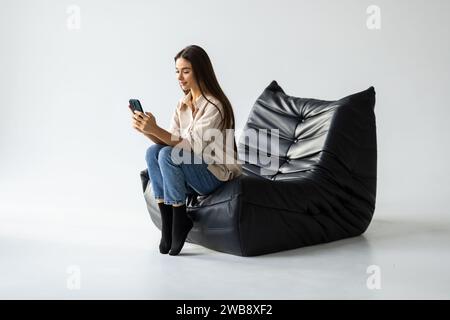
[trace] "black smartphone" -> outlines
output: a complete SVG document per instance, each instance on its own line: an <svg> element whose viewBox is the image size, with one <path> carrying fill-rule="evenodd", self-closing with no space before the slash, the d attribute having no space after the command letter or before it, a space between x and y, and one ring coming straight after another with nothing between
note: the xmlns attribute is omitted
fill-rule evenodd
<svg viewBox="0 0 450 320"><path fill-rule="evenodd" d="M134 111L139 111L143 113L144 113L142 106L139 100L137 99L130 99L129 101L129 105L130 105L134 113Z"/></svg>

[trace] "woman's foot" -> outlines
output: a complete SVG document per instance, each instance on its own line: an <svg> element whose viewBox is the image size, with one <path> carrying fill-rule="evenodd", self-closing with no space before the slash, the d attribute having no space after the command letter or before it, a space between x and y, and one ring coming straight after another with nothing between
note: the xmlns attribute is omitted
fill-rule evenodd
<svg viewBox="0 0 450 320"><path fill-rule="evenodd" d="M183 247L186 239L189 232L193 227L193 223L191 219L187 215L186 208L186 204L181 206L173 206L173 216L172 239L172 244L168 255L178 255Z"/></svg>
<svg viewBox="0 0 450 320"><path fill-rule="evenodd" d="M165 254L169 253L172 243L172 229L173 219L172 217L173 213L172 206L159 202L158 205L161 215L161 239L159 247L160 253Z"/></svg>

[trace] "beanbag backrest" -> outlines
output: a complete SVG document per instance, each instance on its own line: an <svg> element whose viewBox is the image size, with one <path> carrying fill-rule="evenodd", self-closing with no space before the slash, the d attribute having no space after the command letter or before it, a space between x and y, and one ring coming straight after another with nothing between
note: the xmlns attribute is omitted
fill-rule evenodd
<svg viewBox="0 0 450 320"><path fill-rule="evenodd" d="M375 197L376 181L376 131L374 110L375 100L375 91L372 86L366 90L346 97L336 101L329 101L291 96L286 94L276 81L272 81L255 102L250 114L239 143L239 150L240 158L245 161L244 170L248 173L274 180L295 180L318 172L323 173L345 185L349 177L358 181L367 189L369 197ZM268 138L279 139L278 151L269 147L266 154L266 145L271 145L263 139L257 140L247 138L252 136L250 131L278 129L278 133L268 134ZM267 163L267 157L271 157L274 161ZM258 155L257 150L263 150Z"/></svg>

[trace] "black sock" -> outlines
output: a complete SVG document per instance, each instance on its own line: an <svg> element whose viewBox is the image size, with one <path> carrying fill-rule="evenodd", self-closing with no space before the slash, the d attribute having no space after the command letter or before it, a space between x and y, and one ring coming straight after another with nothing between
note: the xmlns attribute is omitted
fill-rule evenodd
<svg viewBox="0 0 450 320"><path fill-rule="evenodd" d="M161 215L161 233L162 235L159 247L160 252L164 254L168 253L171 247L172 243L172 227L173 219L172 217L173 213L172 206L165 204L162 202L158 204Z"/></svg>
<svg viewBox="0 0 450 320"><path fill-rule="evenodd" d="M182 248L189 232L193 228L193 223L191 219L187 215L186 209L186 205L182 205L177 207L173 206L173 217L172 240L172 245L170 250L169 255L178 255Z"/></svg>

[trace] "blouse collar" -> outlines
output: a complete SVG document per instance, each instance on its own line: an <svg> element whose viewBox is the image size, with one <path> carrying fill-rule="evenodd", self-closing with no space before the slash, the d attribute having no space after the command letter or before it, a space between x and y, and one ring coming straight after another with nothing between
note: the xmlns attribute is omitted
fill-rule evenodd
<svg viewBox="0 0 450 320"><path fill-rule="evenodd" d="M200 109L200 108L205 106L208 101L203 95L199 95L201 96L197 97L194 103L195 109ZM187 106L191 106L192 104L192 94L190 90L188 93L188 94L185 95L182 100L182 103ZM208 98L210 99L209 96Z"/></svg>

